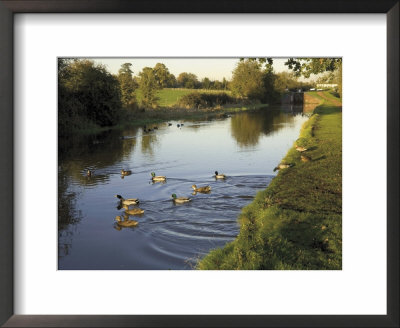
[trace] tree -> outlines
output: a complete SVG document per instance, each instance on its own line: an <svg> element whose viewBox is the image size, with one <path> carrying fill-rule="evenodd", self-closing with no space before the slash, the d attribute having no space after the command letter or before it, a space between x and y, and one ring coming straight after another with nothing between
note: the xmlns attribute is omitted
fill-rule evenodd
<svg viewBox="0 0 400 328"><path fill-rule="evenodd" d="M142 95L142 104L147 107L154 107L157 101L156 92L160 89L160 85L158 80L154 71L151 67L144 67L142 71L139 74L139 89Z"/></svg>
<svg viewBox="0 0 400 328"><path fill-rule="evenodd" d="M275 75L274 87L275 91L280 92L278 93L283 94L286 90L287 89L294 89L299 87L302 85L297 81L297 77L293 74L295 73L285 72L280 72Z"/></svg>
<svg viewBox="0 0 400 328"><path fill-rule="evenodd" d="M225 78L225 76L222 81L222 87L225 91L226 90L228 89L228 85L229 83Z"/></svg>
<svg viewBox="0 0 400 328"><path fill-rule="evenodd" d="M205 77L202 81L202 88L207 89L211 89L211 82L209 78Z"/></svg>
<svg viewBox="0 0 400 328"><path fill-rule="evenodd" d="M299 58L295 59L290 57L285 64L294 71L297 76L301 76L302 75L307 78L312 74L318 74L326 72L333 72L335 73L334 77L335 81L338 85L338 92L341 98L342 96L342 58Z"/></svg>
<svg viewBox="0 0 400 328"><path fill-rule="evenodd" d="M59 90L58 106L59 114L59 126L66 134L71 128L70 124L76 124L89 121L102 126L109 126L118 122L121 105L121 95L120 86L118 80L106 70L105 66L97 64L90 60L67 60L61 59L58 66Z"/></svg>
<svg viewBox="0 0 400 328"><path fill-rule="evenodd" d="M242 98L257 99L261 99L264 94L264 90L263 73L258 62L251 60L240 60L236 66L233 72L232 80L230 84L230 87L234 95Z"/></svg>
<svg viewBox="0 0 400 328"><path fill-rule="evenodd" d="M124 63L119 70L117 78L119 82L121 91L121 98L122 104L125 108L126 107L131 104L135 101L135 96L134 92L137 87L137 85L133 78L133 72L130 67L133 65L130 63Z"/></svg>
<svg viewBox="0 0 400 328"><path fill-rule="evenodd" d="M178 75L177 81L179 86L184 88L193 89L197 87L199 83L196 74L184 72Z"/></svg>
<svg viewBox="0 0 400 328"><path fill-rule="evenodd" d="M161 63L157 63L153 69L156 79L161 89L167 87L170 80L170 75L171 75L168 69L165 65Z"/></svg>
<svg viewBox="0 0 400 328"><path fill-rule="evenodd" d="M303 76L309 78L311 74L317 74L327 72L332 72L337 70L341 67L342 63L342 58L299 58L293 59L295 58L289 58L287 62L285 63L290 69L294 71L296 76Z"/></svg>
<svg viewBox="0 0 400 328"><path fill-rule="evenodd" d="M221 90L223 89L223 85L220 81L216 80L213 82L213 88L217 90Z"/></svg>
<svg viewBox="0 0 400 328"><path fill-rule="evenodd" d="M171 88L175 88L177 85L177 81L175 75L171 74L170 73L168 79L167 83L167 87Z"/></svg>

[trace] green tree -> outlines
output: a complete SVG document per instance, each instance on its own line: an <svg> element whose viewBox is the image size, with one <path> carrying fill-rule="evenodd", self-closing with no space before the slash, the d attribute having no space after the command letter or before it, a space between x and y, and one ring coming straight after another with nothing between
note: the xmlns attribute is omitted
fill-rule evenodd
<svg viewBox="0 0 400 328"><path fill-rule="evenodd" d="M156 92L160 89L160 85L158 80L154 71L151 67L144 67L142 71L139 74L139 89L142 95L142 104L146 107L154 107L157 101Z"/></svg>
<svg viewBox="0 0 400 328"><path fill-rule="evenodd" d="M130 63L124 63L119 70L117 78L120 84L122 106L126 107L135 102L135 90L137 87L137 85L133 78L133 72L131 69L132 64Z"/></svg>
<svg viewBox="0 0 400 328"><path fill-rule="evenodd" d="M59 92L58 96L59 128L60 134L70 134L74 126L86 124L88 122L94 123L103 126L109 126L118 122L120 116L121 102L121 95L120 86L118 80L106 70L105 66L97 64L90 60L60 59L58 67L58 88Z"/></svg>
<svg viewBox="0 0 400 328"><path fill-rule="evenodd" d="M157 63L153 69L154 73L160 89L167 87L170 79L170 75L171 75L168 69L165 65L161 63Z"/></svg>
<svg viewBox="0 0 400 328"><path fill-rule="evenodd" d="M212 85L213 89L217 90L221 90L223 89L223 85L222 82L218 81L220 80L215 80Z"/></svg>
<svg viewBox="0 0 400 328"><path fill-rule="evenodd" d="M205 77L202 81L202 88L207 89L211 89L212 84L209 78Z"/></svg>
<svg viewBox="0 0 400 328"><path fill-rule="evenodd" d="M342 59L340 58L289 58L285 64L292 70L295 72L296 76L303 76L309 78L311 74L318 74L326 72L332 72L337 70L342 64Z"/></svg>
<svg viewBox="0 0 400 328"><path fill-rule="evenodd" d="M280 72L275 75L274 86L275 91L280 92L278 93L283 94L286 90L287 89L294 89L300 87L301 85L297 80L297 78L294 73L290 72Z"/></svg>
<svg viewBox="0 0 400 328"><path fill-rule="evenodd" d="M175 88L177 85L177 81L175 75L171 74L170 73L168 79L167 83L167 87L171 88Z"/></svg>
<svg viewBox="0 0 400 328"><path fill-rule="evenodd" d="M235 68L233 72L232 80L230 84L230 88L235 96L243 98L255 99L259 99L263 98L265 89L264 88L263 73L261 69L260 65L257 61L249 60L248 59L239 61Z"/></svg>
<svg viewBox="0 0 400 328"><path fill-rule="evenodd" d="M295 72L296 76L303 76L309 78L311 74L318 74L326 72L335 72L336 76L336 80L338 85L338 92L341 98L342 96L342 58L289 58L285 65L286 65Z"/></svg>
<svg viewBox="0 0 400 328"><path fill-rule="evenodd" d="M182 72L184 73L180 73L177 79L178 85L181 87L191 89L197 88L199 82L196 75L192 73Z"/></svg>
<svg viewBox="0 0 400 328"><path fill-rule="evenodd" d="M225 79L225 76L222 81L222 88L223 90L227 90L229 86L228 84L230 83Z"/></svg>

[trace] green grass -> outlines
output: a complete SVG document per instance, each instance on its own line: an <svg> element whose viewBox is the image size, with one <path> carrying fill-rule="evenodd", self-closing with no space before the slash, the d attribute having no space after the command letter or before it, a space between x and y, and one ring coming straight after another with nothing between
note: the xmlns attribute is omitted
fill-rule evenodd
<svg viewBox="0 0 400 328"><path fill-rule="evenodd" d="M318 270L323 269L340 270L342 265L342 118L341 107L337 106L338 97L331 101L329 95L324 93L315 95L323 99L323 104L316 108L310 119L304 124L297 142L309 148L306 154L312 158L310 162L301 162L299 153L292 146L282 162L295 164L290 168L281 170L266 189L258 193L252 203L242 209L239 219L241 227L238 237L223 248L212 251L198 263L198 269L285 269Z"/></svg>
<svg viewBox="0 0 400 328"><path fill-rule="evenodd" d="M171 107L175 105L182 96L195 92L216 93L221 92L225 92L230 94L230 91L220 90L195 89L172 88L165 88L158 91L157 96L158 100L157 101L158 106L163 107ZM140 90L136 90L135 94L138 102L141 103L141 94Z"/></svg>

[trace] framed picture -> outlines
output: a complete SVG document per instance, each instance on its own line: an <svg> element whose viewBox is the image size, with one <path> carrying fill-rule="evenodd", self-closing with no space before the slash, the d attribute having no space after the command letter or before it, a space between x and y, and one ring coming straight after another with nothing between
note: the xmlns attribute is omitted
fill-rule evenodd
<svg viewBox="0 0 400 328"><path fill-rule="evenodd" d="M398 87L399 1L301 2L290 0L265 2L205 2L189 5L181 1L94 1L87 3L64 1L0 1L1 87L1 218L0 323L9 326L235 326L297 327L302 326L398 326L398 148ZM379 166L382 174L370 174Z"/></svg>

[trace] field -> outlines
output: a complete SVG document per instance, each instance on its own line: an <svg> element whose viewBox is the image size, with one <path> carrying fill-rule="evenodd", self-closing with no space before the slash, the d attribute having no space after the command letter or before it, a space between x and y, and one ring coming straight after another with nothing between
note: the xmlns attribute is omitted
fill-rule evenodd
<svg viewBox="0 0 400 328"><path fill-rule="evenodd" d="M157 94L158 99L157 102L160 107L171 107L176 104L181 97L187 94L195 92L215 93L224 92L230 94L230 91L226 90L218 90L198 89L194 89L174 88L165 88L158 91ZM140 103L141 99L141 95L140 90L137 90L135 94L138 102Z"/></svg>
<svg viewBox="0 0 400 328"><path fill-rule="evenodd" d="M323 269L340 270L342 266L342 116L340 100L328 92L317 92L316 96L322 103L303 127L297 144L309 149L304 153L310 158L306 163L300 159L301 154L293 146L281 163L293 164L292 167L281 170L266 189L258 193L253 202L244 208L239 218L241 227L238 237L223 248L214 250L198 263L198 269L238 269L319 270Z"/></svg>

